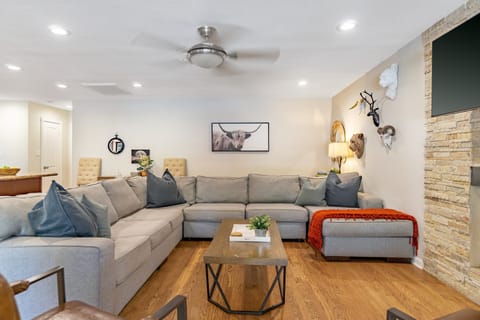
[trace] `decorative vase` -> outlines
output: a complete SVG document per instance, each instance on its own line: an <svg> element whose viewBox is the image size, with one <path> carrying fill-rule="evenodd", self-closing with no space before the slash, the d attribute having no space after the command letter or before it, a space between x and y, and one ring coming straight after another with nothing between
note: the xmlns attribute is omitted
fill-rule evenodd
<svg viewBox="0 0 480 320"><path fill-rule="evenodd" d="M140 172L140 175L144 177L147 176L147 172L148 171L144 170Z"/></svg>
<svg viewBox="0 0 480 320"><path fill-rule="evenodd" d="M254 229L255 235L257 237L265 237L267 232L267 229Z"/></svg>

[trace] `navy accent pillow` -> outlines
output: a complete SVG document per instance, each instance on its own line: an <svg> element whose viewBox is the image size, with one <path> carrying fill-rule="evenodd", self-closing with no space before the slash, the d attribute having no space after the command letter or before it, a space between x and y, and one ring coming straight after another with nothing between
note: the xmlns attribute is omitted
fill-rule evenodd
<svg viewBox="0 0 480 320"><path fill-rule="evenodd" d="M95 219L91 213L66 190L59 184L53 181L45 197L33 207L32 211L28 213L29 220L37 236L62 237L76 237L97 236L97 227L95 223Z"/></svg>
<svg viewBox="0 0 480 320"><path fill-rule="evenodd" d="M303 185L297 198L295 202L296 205L307 206L305 205L320 206L326 206L327 204L325 199L326 185L326 180L319 183L318 186L313 186L311 182L307 180Z"/></svg>
<svg viewBox="0 0 480 320"><path fill-rule="evenodd" d="M176 182L172 174L166 169L162 177L159 177L147 170L147 203L146 207L149 208L161 207L184 203L186 202L177 187Z"/></svg>
<svg viewBox="0 0 480 320"><path fill-rule="evenodd" d="M82 197L80 202L92 213L95 218L95 221L98 228L97 237L104 237L111 238L111 229L108 217L108 207L92 200L84 194Z"/></svg>
<svg viewBox="0 0 480 320"><path fill-rule="evenodd" d="M327 178L326 183L326 199L328 206L351 207L358 207L358 190L359 190L362 178L361 176L357 176L348 180L342 182L335 172L330 172Z"/></svg>

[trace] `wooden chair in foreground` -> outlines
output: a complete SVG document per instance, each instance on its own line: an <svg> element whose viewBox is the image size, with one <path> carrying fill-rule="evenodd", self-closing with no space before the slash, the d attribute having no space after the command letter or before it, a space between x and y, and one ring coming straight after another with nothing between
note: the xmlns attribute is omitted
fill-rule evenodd
<svg viewBox="0 0 480 320"><path fill-rule="evenodd" d="M9 284L5 278L0 274L0 315L2 320L20 320L20 318L14 295L27 290L30 285L55 274L57 275L57 283L58 307L52 309L34 318L36 320L44 320L48 319L63 320L78 320L82 319L95 320L117 320L122 318L113 315L79 301L73 301L65 302L65 293L64 272L63 267L56 267L41 274L29 278L25 280L17 281ZM168 302L168 303L153 314L142 319L145 320L158 320L163 319L173 311L177 309L177 320L187 320L187 306L185 296L178 295Z"/></svg>
<svg viewBox="0 0 480 320"><path fill-rule="evenodd" d="M465 309L434 319L435 320L480 320L480 311L471 309ZM391 308L387 310L387 314L386 319L389 320L414 320L416 319L407 314L395 308Z"/></svg>

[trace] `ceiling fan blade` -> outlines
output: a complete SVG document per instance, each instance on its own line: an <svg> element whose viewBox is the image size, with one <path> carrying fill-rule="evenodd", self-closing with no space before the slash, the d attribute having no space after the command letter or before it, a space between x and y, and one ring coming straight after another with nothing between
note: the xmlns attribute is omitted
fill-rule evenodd
<svg viewBox="0 0 480 320"><path fill-rule="evenodd" d="M240 50L236 50L228 53L229 58L245 61L252 60L256 60L274 63L278 59L280 55L280 50L277 48L266 48L264 49Z"/></svg>
<svg viewBox="0 0 480 320"><path fill-rule="evenodd" d="M241 74L245 73L245 71L238 68L231 63L227 61L225 61L221 66L213 69L211 69L212 73L219 76L232 76Z"/></svg>
<svg viewBox="0 0 480 320"><path fill-rule="evenodd" d="M217 32L214 35L213 39L215 43L223 46L227 46L230 44L235 42L243 37L248 34L248 29L239 26L228 24L221 24L215 23L211 25L216 28Z"/></svg>
<svg viewBox="0 0 480 320"><path fill-rule="evenodd" d="M155 35L149 33L141 32L131 41L133 45L141 46L149 48L158 49L168 49L180 52L186 52L187 50L186 48L168 40L162 39Z"/></svg>

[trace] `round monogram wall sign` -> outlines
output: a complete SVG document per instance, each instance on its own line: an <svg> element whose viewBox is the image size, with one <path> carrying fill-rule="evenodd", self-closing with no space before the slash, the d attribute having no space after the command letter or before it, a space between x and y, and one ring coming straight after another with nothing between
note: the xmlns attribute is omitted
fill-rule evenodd
<svg viewBox="0 0 480 320"><path fill-rule="evenodd" d="M108 142L107 146L109 151L113 154L119 154L123 151L125 146L124 142L121 138L120 139L116 133L115 136L115 137L110 139Z"/></svg>

